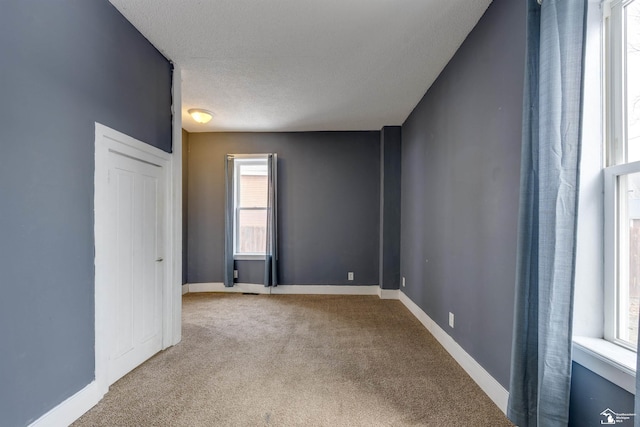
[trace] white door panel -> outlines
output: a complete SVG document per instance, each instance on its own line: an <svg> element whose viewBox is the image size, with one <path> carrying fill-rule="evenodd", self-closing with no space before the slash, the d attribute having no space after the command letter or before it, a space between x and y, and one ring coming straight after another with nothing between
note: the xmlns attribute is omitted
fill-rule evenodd
<svg viewBox="0 0 640 427"><path fill-rule="evenodd" d="M109 326L110 330L108 380L110 385L161 349L162 335L163 243L162 233L163 225L163 168L113 152L109 152L109 268L112 274L113 282L109 284Z"/></svg>

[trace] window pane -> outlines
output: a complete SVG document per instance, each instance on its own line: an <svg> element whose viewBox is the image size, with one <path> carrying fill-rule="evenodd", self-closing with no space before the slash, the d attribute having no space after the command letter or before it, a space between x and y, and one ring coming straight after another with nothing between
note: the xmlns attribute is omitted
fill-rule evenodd
<svg viewBox="0 0 640 427"><path fill-rule="evenodd" d="M246 209L238 208L238 230L236 250L240 254L255 254L257 253L264 254L266 247L266 235L267 209Z"/></svg>
<svg viewBox="0 0 640 427"><path fill-rule="evenodd" d="M239 182L239 196L238 207L267 207L267 187L268 183L267 176L267 168L266 161L260 164L244 164L240 165Z"/></svg>
<svg viewBox="0 0 640 427"><path fill-rule="evenodd" d="M268 168L266 159L256 159L244 158L235 160L236 171L235 176L235 225L234 246L236 254L255 255L261 255L265 253L266 247L266 236L268 189Z"/></svg>
<svg viewBox="0 0 640 427"><path fill-rule="evenodd" d="M618 317L617 338L626 342L635 348L637 344L638 334L638 321L640 270L640 172L619 177L618 185L619 193L619 212L618 231L619 235L617 309Z"/></svg>
<svg viewBox="0 0 640 427"><path fill-rule="evenodd" d="M626 68L625 72L626 88L626 124L627 146L627 161L631 162L640 160L640 47L640 1L636 0L625 7L626 35Z"/></svg>

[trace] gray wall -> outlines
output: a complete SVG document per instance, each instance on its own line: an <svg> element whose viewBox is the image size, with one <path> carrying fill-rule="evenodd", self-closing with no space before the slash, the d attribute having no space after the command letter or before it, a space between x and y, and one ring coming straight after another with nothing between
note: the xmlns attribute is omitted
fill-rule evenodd
<svg viewBox="0 0 640 427"><path fill-rule="evenodd" d="M402 127L402 211L401 274L406 277L406 294L424 310L491 374L508 389L512 332L520 151L520 139L525 43L525 2L494 0L484 16ZM617 412L633 413L633 395L574 362L571 389L570 426L600 426L600 412L608 407ZM451 310L456 315L454 330L448 327L448 314Z"/></svg>
<svg viewBox="0 0 640 427"><path fill-rule="evenodd" d="M379 282L382 289L398 289L400 282L400 256L401 196L401 126L384 126L380 133L381 149L381 177L380 216L381 221L380 228L380 277Z"/></svg>
<svg viewBox="0 0 640 427"><path fill-rule="evenodd" d="M447 332L502 385L508 388L513 315L517 215L518 207L525 36L525 1L495 0L450 62L402 126L402 215L401 274L406 277L405 293ZM448 327L448 312L455 313L455 329Z"/></svg>
<svg viewBox="0 0 640 427"><path fill-rule="evenodd" d="M255 153L276 152L279 158L278 171L280 254L280 284L305 285L309 284L356 285L378 284L380 146L379 132L361 132L241 133L193 133L189 134L188 241L188 279L190 283L223 281L224 226L224 158L226 153ZM239 282L263 283L262 264L254 262L238 262ZM347 271L355 272L355 281L347 281Z"/></svg>
<svg viewBox="0 0 640 427"><path fill-rule="evenodd" d="M619 414L624 413L630 414L634 413L634 395L608 381L589 370L574 362L572 368L569 427L592 427L601 426L600 421L605 419L599 414L608 408ZM633 425L633 419L620 425L627 426Z"/></svg>
<svg viewBox="0 0 640 427"><path fill-rule="evenodd" d="M0 284L3 294L0 300L0 424L10 426L26 425L86 386L94 379L94 254L93 225L94 121L99 122L168 151L171 146L171 65L106 1L65 1L3 0L0 16L0 54L2 61L0 93Z"/></svg>

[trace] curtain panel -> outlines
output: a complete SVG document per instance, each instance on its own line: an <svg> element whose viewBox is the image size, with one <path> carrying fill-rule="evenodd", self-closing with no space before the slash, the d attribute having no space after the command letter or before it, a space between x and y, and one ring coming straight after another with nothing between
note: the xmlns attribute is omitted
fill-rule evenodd
<svg viewBox="0 0 640 427"><path fill-rule="evenodd" d="M234 168L235 164L233 155L227 155L225 159L225 239L224 262L224 283L225 287L234 287L234 271L235 267L234 252L234 218L235 214L234 203L234 178L235 172Z"/></svg>
<svg viewBox="0 0 640 427"><path fill-rule="evenodd" d="M540 5L537 0L528 0L527 15L527 46L524 97L516 289L513 342L508 417L518 426L566 426L568 422L569 399L571 376L572 321L581 128L583 56L587 0L546 0Z"/></svg>
<svg viewBox="0 0 640 427"><path fill-rule="evenodd" d="M264 286L277 286L278 282L278 250L277 246L278 238L277 215L277 154L269 154L267 159L268 175L267 229L266 236L265 263L265 269Z"/></svg>

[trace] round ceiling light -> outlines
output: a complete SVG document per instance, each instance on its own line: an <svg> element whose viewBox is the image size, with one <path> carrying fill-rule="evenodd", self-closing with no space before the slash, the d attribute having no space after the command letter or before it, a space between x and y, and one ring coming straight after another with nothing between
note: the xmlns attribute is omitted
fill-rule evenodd
<svg viewBox="0 0 640 427"><path fill-rule="evenodd" d="M213 113L209 111L204 109L195 108L193 109L189 109L188 112L197 123L205 124L210 121L213 117Z"/></svg>

